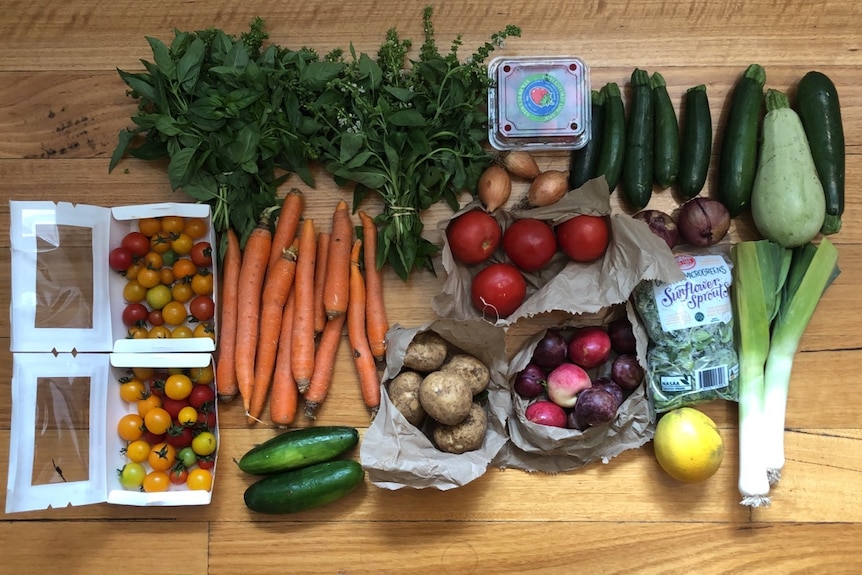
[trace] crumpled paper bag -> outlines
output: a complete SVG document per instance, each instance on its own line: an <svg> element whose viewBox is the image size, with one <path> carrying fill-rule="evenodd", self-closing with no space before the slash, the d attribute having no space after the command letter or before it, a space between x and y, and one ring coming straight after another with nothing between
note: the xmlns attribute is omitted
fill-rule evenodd
<svg viewBox="0 0 862 575"><path fill-rule="evenodd" d="M545 220L554 225L580 214L597 215L610 215L611 239L605 256L589 263L572 262L559 250L545 268L536 272L523 274L527 281L527 297L521 306L507 318L485 317L471 304L470 287L472 279L487 263L468 267L454 259L445 232L450 221L462 214L480 206L478 201L471 202L449 218L439 221L437 227L443 240L442 264L448 275L441 292L432 299L432 306L437 316L464 319L482 319L506 329L520 319L551 311L562 311L572 313L595 313L610 305L626 301L637 284L644 279L681 279L680 273L666 244L651 232L646 224L626 214L612 214L606 181L601 177L589 181L580 188L570 191L558 202L550 206L521 210L496 210L494 216L504 230L517 218L530 217ZM509 261L502 249L498 248L489 262Z"/></svg>
<svg viewBox="0 0 862 575"><path fill-rule="evenodd" d="M446 490L462 486L483 475L494 458L507 440L506 420L511 410L511 398L506 379L507 370L504 333L485 321L461 321L449 319L441 319L415 328L406 328L396 325L387 334L386 366L382 378L381 400L379 409L373 421L363 437L360 448L360 461L370 480L378 487L395 490L407 487ZM490 372L486 406L488 417L488 427L483 445L480 449L460 454L451 454L437 449L425 432L409 423L389 399L385 383L397 376L402 369L405 350L416 334L431 330L449 342L450 347L473 355L486 364Z"/></svg>

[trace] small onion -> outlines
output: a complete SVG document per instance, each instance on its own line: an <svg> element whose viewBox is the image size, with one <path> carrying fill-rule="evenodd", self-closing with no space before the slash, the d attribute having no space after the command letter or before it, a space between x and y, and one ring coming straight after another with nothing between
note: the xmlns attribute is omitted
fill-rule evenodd
<svg viewBox="0 0 862 575"><path fill-rule="evenodd" d="M530 181L536 178L540 174L540 170L536 162L530 153L523 151L511 151L504 156L501 161L506 170L510 173L516 176Z"/></svg>
<svg viewBox="0 0 862 575"><path fill-rule="evenodd" d="M679 242L679 230L677 224L670 215L659 210L651 209L645 209L634 214L634 219L642 221L646 223L653 234L660 238L672 249Z"/></svg>
<svg viewBox="0 0 862 575"><path fill-rule="evenodd" d="M478 182L478 187L477 194L488 212L492 212L507 202L511 194L512 184L509 173L502 167L496 164L492 164L482 173Z"/></svg>
<svg viewBox="0 0 862 575"><path fill-rule="evenodd" d="M568 180L568 172L556 170L548 170L539 174L532 182L528 190L527 199L529 205L533 207L541 207L551 205L557 202L569 191Z"/></svg>
<svg viewBox="0 0 862 575"><path fill-rule="evenodd" d="M682 207L677 219L677 224L680 234L685 241L696 247L705 247L713 245L723 239L729 230L730 218L727 208L719 201L703 197L697 197L685 203Z"/></svg>

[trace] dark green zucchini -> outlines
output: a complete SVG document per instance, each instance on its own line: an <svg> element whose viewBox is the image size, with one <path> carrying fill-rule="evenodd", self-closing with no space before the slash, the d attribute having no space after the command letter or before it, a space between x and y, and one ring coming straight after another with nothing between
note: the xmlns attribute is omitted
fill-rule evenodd
<svg viewBox="0 0 862 575"><path fill-rule="evenodd" d="M601 147L604 111L604 96L599 90L592 90L591 95L591 120L590 139L583 147L572 151L570 155L569 178L569 191L579 188L589 180L597 176L596 170Z"/></svg>
<svg viewBox="0 0 862 575"><path fill-rule="evenodd" d="M282 433L251 449L238 462L240 469L247 473L261 475L296 469L332 459L356 445L359 439L358 431L354 428L345 426L323 426L305 428Z"/></svg>
<svg viewBox="0 0 862 575"><path fill-rule="evenodd" d="M844 205L845 165L845 144L841 113L837 91L831 79L819 71L809 71L798 83L796 97L798 113L807 137L816 169L824 191L826 203L826 216L821 231L825 235L837 233L841 228Z"/></svg>
<svg viewBox="0 0 862 575"><path fill-rule="evenodd" d="M621 178L622 192L631 209L638 211L644 208L649 202L652 194L654 162L654 116L653 93L648 72L636 68L631 75L631 99L626 134L626 141Z"/></svg>
<svg viewBox="0 0 862 575"><path fill-rule="evenodd" d="M261 513L274 514L292 513L321 506L336 501L354 490L364 480L364 471L358 462L351 460L333 460L298 469L270 475L250 485L244 493L244 502L248 509Z"/></svg>
<svg viewBox="0 0 862 575"><path fill-rule="evenodd" d="M679 171L677 177L677 186L681 199L686 200L693 198L699 194L703 188L707 177L711 155L712 141L712 122L707 93L706 85L698 85L687 90L684 99L683 109L682 136Z"/></svg>
<svg viewBox="0 0 862 575"><path fill-rule="evenodd" d="M759 64L751 64L746 70L733 91L719 152L717 182L717 198L725 205L731 217L737 216L749 205L757 164L758 138L763 102L763 90L766 78L765 70Z"/></svg>
<svg viewBox="0 0 862 575"><path fill-rule="evenodd" d="M607 83L600 91L604 98L603 125L600 151L595 172L596 177L604 175L608 184L609 192L613 192L617 185L621 174L625 143L625 112L621 94L618 85L614 83Z"/></svg>
<svg viewBox="0 0 862 575"><path fill-rule="evenodd" d="M678 120L675 109L668 92L665 80L659 72L654 72L650 81L653 93L654 119L654 180L662 188L667 188L674 184L677 178L680 162L680 137Z"/></svg>

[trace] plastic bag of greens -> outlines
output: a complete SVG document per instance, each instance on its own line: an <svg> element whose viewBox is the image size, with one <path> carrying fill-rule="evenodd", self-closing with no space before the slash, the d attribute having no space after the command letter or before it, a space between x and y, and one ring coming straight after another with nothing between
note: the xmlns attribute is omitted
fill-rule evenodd
<svg viewBox="0 0 862 575"><path fill-rule="evenodd" d="M657 413L719 399L738 401L738 360L734 339L733 318L730 294L732 264L726 246L714 246L704 250L691 249L675 252L675 258L686 279L670 284L654 281L643 281L634 289L633 302L649 338L647 357L647 388L651 404Z"/></svg>

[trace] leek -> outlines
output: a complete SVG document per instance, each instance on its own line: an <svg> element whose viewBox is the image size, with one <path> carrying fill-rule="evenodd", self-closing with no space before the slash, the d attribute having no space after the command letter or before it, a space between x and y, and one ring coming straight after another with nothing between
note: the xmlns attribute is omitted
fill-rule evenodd
<svg viewBox="0 0 862 575"><path fill-rule="evenodd" d="M767 472L771 483L779 481L785 461L784 440L786 407L793 361L803 335L825 290L839 274L837 249L828 239L823 238L818 247L810 243L794 249L790 271L781 293L781 301L777 316L773 322L770 346L765 369L764 412L764 440Z"/></svg>
<svg viewBox="0 0 862 575"><path fill-rule="evenodd" d="M770 347L770 325L777 312L781 289L788 272L790 251L768 240L739 242L732 247L731 256L733 263L732 303L734 308L736 334L740 369L738 409L739 425L739 455L740 459L738 485L743 505L757 507L770 505L769 485L762 434L765 423L765 367Z"/></svg>

